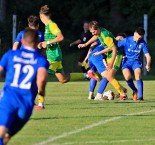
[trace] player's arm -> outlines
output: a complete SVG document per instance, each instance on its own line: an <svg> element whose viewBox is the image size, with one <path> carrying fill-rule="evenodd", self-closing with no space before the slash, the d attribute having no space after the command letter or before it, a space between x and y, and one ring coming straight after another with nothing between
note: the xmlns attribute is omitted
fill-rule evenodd
<svg viewBox="0 0 155 145"><path fill-rule="evenodd" d="M38 90L38 94L42 96L45 96L45 88L47 81L47 70L43 67L42 67L38 69L37 76L37 82Z"/></svg>
<svg viewBox="0 0 155 145"><path fill-rule="evenodd" d="M53 35L57 36L55 38L50 40L46 42L44 42L46 41L42 42L42 47L45 48L46 48L47 45L52 45L53 43L57 43L63 41L64 39L64 37L61 31L58 27L56 23L51 23L49 27L50 27L50 31Z"/></svg>
<svg viewBox="0 0 155 145"><path fill-rule="evenodd" d="M14 42L12 49L13 50L17 50L17 48L18 48L20 43L18 42Z"/></svg>
<svg viewBox="0 0 155 145"><path fill-rule="evenodd" d="M13 49L12 47L13 50L17 50L22 41L23 36L24 32L25 31L21 31L17 36L15 41L13 45Z"/></svg>
<svg viewBox="0 0 155 145"><path fill-rule="evenodd" d="M151 57L149 53L147 53L145 54L146 60L146 66L145 66L147 71L149 72L150 70L151 61Z"/></svg>
<svg viewBox="0 0 155 145"><path fill-rule="evenodd" d="M80 44L79 43L78 48L83 48L89 45L97 40L98 38L95 34L92 38L85 43L84 44Z"/></svg>
<svg viewBox="0 0 155 145"><path fill-rule="evenodd" d="M73 45L77 45L81 43L81 40L79 39L75 41L71 43L70 42L70 47L75 46Z"/></svg>
<svg viewBox="0 0 155 145"><path fill-rule="evenodd" d="M104 42L107 47L107 48L104 49L98 52L96 52L92 55L95 55L93 56L103 54L114 50L112 49L116 49L114 48L116 47L114 43L113 38L109 37L105 37L107 38L104 38Z"/></svg>

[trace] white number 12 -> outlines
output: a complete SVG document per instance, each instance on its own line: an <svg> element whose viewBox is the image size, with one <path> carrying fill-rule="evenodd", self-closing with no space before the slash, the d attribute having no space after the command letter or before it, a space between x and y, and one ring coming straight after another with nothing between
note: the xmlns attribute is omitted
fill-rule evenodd
<svg viewBox="0 0 155 145"><path fill-rule="evenodd" d="M21 69L21 64L15 64L14 66L15 70L13 82L12 81L11 86L16 87L18 87L22 89L30 89L31 85L31 82L27 82L30 80L34 73L34 69L33 68L31 65L26 65L22 68ZM18 84L20 73L25 73L26 74L27 73L26 77L22 80L20 84Z"/></svg>

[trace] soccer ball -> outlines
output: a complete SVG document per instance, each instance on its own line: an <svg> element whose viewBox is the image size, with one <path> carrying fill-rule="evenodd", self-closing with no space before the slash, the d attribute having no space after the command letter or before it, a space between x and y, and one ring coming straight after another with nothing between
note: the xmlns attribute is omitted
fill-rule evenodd
<svg viewBox="0 0 155 145"><path fill-rule="evenodd" d="M103 93L103 99L106 100L114 100L115 95L114 92L113 92L110 90L109 90Z"/></svg>

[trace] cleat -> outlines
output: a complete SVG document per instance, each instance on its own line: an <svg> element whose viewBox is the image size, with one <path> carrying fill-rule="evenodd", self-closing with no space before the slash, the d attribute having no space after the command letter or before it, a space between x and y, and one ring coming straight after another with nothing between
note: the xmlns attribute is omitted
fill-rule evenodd
<svg viewBox="0 0 155 145"><path fill-rule="evenodd" d="M93 94L88 96L88 100L94 100L95 98L95 96Z"/></svg>
<svg viewBox="0 0 155 145"><path fill-rule="evenodd" d="M134 93L133 91L133 95L132 98L134 101L138 100L138 92L136 90Z"/></svg>
<svg viewBox="0 0 155 145"><path fill-rule="evenodd" d="M101 96L97 96L97 94L94 99L95 100L103 100L105 99Z"/></svg>
<svg viewBox="0 0 155 145"><path fill-rule="evenodd" d="M43 106L36 106L35 105L34 110L44 110L46 108Z"/></svg>
<svg viewBox="0 0 155 145"><path fill-rule="evenodd" d="M127 89L123 87L122 90L123 88L124 93L127 93ZM117 93L116 98L119 98L120 96L120 94L118 94Z"/></svg>
<svg viewBox="0 0 155 145"><path fill-rule="evenodd" d="M122 100L128 100L128 98L126 94L124 95L119 95L119 98L117 99Z"/></svg>

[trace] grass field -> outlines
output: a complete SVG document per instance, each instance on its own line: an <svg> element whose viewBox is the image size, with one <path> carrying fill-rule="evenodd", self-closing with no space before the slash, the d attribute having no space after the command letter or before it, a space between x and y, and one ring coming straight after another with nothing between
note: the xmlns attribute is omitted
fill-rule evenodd
<svg viewBox="0 0 155 145"><path fill-rule="evenodd" d="M102 101L88 100L88 95L89 81L84 81L70 82L66 84L61 84L57 82L49 82L47 85L47 92L45 105L46 109L42 111L34 111L32 116L30 120L22 130L18 134L13 137L9 143L9 145L155 145L155 94L154 96L155 88L155 81L148 80L150 81L144 81L144 101L139 103L131 100L130 101L132 92L131 92L124 81L119 81L128 89L128 93L129 101L119 101L116 99L112 101ZM109 84L106 90L112 90L116 93L110 84Z"/></svg>

